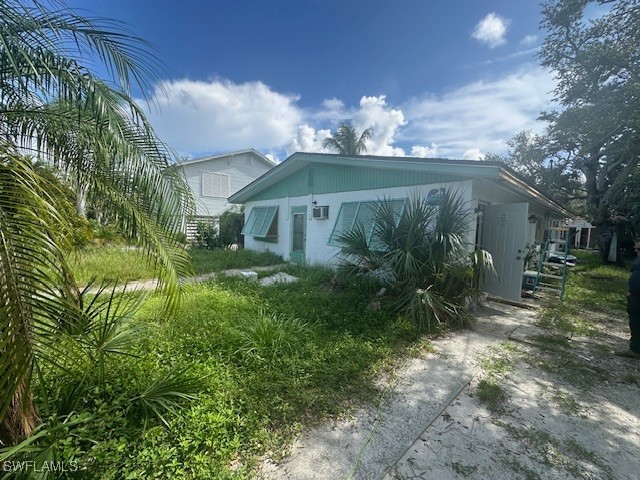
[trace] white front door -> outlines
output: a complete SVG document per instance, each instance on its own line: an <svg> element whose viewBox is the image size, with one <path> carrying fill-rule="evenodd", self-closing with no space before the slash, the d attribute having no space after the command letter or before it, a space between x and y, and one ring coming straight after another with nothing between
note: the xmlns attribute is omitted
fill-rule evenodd
<svg viewBox="0 0 640 480"><path fill-rule="evenodd" d="M487 293L509 300L519 302L521 295L522 276L524 268L525 247L528 219L528 203L519 203L515 204L487 205L484 209L483 224L481 246L492 254L494 265L499 277L487 276L487 281L485 287Z"/></svg>

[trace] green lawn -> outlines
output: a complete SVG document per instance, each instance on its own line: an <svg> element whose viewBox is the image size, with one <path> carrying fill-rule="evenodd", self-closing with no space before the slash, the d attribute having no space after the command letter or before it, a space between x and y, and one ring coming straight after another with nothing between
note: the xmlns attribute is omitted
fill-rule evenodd
<svg viewBox="0 0 640 480"><path fill-rule="evenodd" d="M571 269L565 301L594 310L605 310L609 309L620 310L626 310L626 301L627 281L631 270L611 265L602 265L599 254L579 250L574 252L579 261L576 267Z"/></svg>
<svg viewBox="0 0 640 480"><path fill-rule="evenodd" d="M630 274L629 270L611 265L602 265L599 254L580 250L572 252L579 260L577 265L569 269L564 299L561 303L557 299L541 312L541 321L543 325L556 327L568 333L573 334L587 336L594 334L596 330L593 319L586 312L600 312L618 316L626 316L626 300L627 280Z"/></svg>

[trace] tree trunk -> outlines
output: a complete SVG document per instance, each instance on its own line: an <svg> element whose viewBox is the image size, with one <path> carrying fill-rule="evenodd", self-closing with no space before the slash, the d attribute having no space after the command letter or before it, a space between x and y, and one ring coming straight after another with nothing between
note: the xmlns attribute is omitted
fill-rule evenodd
<svg viewBox="0 0 640 480"><path fill-rule="evenodd" d="M616 247L616 257L615 261L609 261L609 254L614 233L618 231L618 228L614 225L608 224L606 225L600 225L596 226L596 236L602 263L605 264L614 264L624 267L624 260L622 257L620 246L622 237L620 232L617 233L618 241Z"/></svg>
<svg viewBox="0 0 640 480"><path fill-rule="evenodd" d="M5 447L15 445L28 437L36 426L38 421L38 416L30 390L27 383L27 379L25 376L17 389L5 415L0 422L0 446Z"/></svg>

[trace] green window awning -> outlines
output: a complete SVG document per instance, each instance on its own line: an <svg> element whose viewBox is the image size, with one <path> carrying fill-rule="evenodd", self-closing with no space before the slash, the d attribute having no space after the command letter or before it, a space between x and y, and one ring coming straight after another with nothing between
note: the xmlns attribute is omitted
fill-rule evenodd
<svg viewBox="0 0 640 480"><path fill-rule="evenodd" d="M358 226L363 229L369 248L382 247L375 234L375 225L374 204L381 202L389 202L398 220L403 213L407 199L392 199L386 200L359 202L347 202L342 204L331 235L329 239L328 244L332 246L342 246L339 238L343 235L350 233Z"/></svg>
<svg viewBox="0 0 640 480"><path fill-rule="evenodd" d="M276 231L274 236L272 226L277 219L278 207L276 206L256 206L258 207L253 207L249 215L241 232L244 235L262 238L278 236Z"/></svg>

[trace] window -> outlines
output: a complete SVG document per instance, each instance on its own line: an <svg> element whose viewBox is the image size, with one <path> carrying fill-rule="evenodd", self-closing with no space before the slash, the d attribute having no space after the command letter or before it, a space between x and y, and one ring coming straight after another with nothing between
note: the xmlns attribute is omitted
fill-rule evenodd
<svg viewBox="0 0 640 480"><path fill-rule="evenodd" d="M363 226L368 245L373 248L379 242L374 236L375 225L373 205L378 202L372 201L366 202L350 202L342 204L332 233L327 244L334 246L342 246L338 239L340 235L346 234L352 231L358 224ZM406 199L394 199L386 201L391 202L392 210L398 215L398 219L402 215L406 203Z"/></svg>
<svg viewBox="0 0 640 480"><path fill-rule="evenodd" d="M278 206L256 206L258 207L253 207L246 221L241 234L251 236L259 240L277 240L278 234L277 216L278 210Z"/></svg>
<svg viewBox="0 0 640 480"><path fill-rule="evenodd" d="M217 197L228 198L230 194L229 181L229 175L209 172L202 172L201 177L201 193L203 197Z"/></svg>

